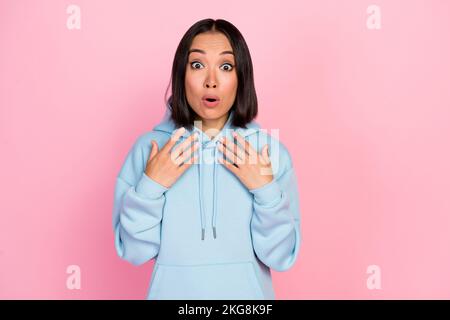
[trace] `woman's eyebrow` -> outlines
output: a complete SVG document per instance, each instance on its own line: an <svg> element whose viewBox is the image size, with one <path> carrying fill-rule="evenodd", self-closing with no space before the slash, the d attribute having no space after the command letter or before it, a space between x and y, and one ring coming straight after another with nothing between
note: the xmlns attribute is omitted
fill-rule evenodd
<svg viewBox="0 0 450 320"><path fill-rule="evenodd" d="M203 50L199 49L192 49L188 51L188 55L193 52L197 52L202 54L206 54L207 53ZM231 51L224 51L219 55L230 54L234 55L235 54Z"/></svg>

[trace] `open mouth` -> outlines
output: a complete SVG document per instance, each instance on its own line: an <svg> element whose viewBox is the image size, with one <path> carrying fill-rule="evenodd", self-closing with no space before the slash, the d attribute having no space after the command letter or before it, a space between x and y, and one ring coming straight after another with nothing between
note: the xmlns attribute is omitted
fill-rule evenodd
<svg viewBox="0 0 450 320"><path fill-rule="evenodd" d="M212 94L205 94L202 98L205 102L212 103L218 102L221 99L217 96Z"/></svg>
<svg viewBox="0 0 450 320"><path fill-rule="evenodd" d="M206 107L210 108L215 107L220 103L219 98L212 95L208 96L206 96L202 98L203 103Z"/></svg>

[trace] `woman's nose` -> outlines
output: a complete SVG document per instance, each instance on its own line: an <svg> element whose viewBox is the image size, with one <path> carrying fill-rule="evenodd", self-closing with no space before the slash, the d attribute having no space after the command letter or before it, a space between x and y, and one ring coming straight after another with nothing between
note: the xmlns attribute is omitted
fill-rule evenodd
<svg viewBox="0 0 450 320"><path fill-rule="evenodd" d="M217 82L215 78L215 74L212 72L210 72L205 82L207 88L216 88L217 86Z"/></svg>

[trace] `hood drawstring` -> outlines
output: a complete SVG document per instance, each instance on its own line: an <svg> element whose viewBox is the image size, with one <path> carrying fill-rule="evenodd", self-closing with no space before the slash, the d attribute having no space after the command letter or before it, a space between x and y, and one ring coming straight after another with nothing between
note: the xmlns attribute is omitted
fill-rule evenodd
<svg viewBox="0 0 450 320"><path fill-rule="evenodd" d="M213 211L212 224L213 234L214 240L216 237L216 227L217 207L217 196L218 192L217 189L218 181L217 174L218 176L217 159L218 147L219 141L217 140L215 144L214 157L214 177L213 184L214 182L213 200Z"/></svg>
<svg viewBox="0 0 450 320"><path fill-rule="evenodd" d="M217 157L218 151L218 145L220 142L218 139L214 144L214 157L213 180L213 209L212 224L213 236L215 240L217 237L216 222L217 214L217 197L218 189L217 191L218 179ZM203 145L204 144L200 143L200 152L199 159L200 163L198 164L199 184L199 199L200 207L201 229L201 239L204 240L205 238L205 232L206 226L205 228L206 220L205 211L203 203L203 171L201 167L203 163L203 152L202 154Z"/></svg>
<svg viewBox="0 0 450 320"><path fill-rule="evenodd" d="M205 234L205 221L206 219L203 206L203 199L202 201L203 195L203 186L202 182L203 176L201 166L202 160L203 162L202 155L202 150L201 150L204 146L200 145L200 151L198 168L199 178L199 197L200 209L201 229L201 239L204 240Z"/></svg>

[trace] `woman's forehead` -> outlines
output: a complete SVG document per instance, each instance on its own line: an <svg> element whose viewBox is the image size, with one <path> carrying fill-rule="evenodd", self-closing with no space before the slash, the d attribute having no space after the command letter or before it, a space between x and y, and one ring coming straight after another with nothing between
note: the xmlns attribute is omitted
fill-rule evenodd
<svg viewBox="0 0 450 320"><path fill-rule="evenodd" d="M214 53L214 52L233 51L230 43L228 39L225 35L221 33L216 32L214 33L202 33L197 35L193 40L191 46L190 51L208 54L210 52Z"/></svg>

